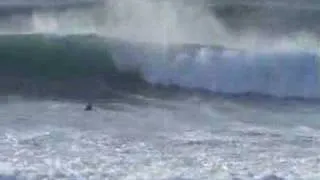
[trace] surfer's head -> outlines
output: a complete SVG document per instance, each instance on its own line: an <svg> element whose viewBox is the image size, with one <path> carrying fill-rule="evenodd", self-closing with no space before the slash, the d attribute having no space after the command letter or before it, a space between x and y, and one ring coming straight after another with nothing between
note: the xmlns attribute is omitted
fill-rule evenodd
<svg viewBox="0 0 320 180"><path fill-rule="evenodd" d="M88 103L85 107L84 111L85 110L86 111L90 111L94 108L93 107L92 103Z"/></svg>

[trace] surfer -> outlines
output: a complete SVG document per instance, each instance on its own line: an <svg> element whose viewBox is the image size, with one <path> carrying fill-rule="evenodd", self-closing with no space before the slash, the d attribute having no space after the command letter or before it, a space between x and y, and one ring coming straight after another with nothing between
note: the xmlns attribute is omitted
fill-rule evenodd
<svg viewBox="0 0 320 180"><path fill-rule="evenodd" d="M89 111L93 110L93 106L92 103L89 102L85 107L84 111L85 109L85 111Z"/></svg>

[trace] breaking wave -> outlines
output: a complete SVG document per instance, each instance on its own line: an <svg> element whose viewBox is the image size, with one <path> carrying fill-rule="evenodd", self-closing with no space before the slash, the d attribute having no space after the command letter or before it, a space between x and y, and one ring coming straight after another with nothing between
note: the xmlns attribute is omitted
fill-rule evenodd
<svg viewBox="0 0 320 180"><path fill-rule="evenodd" d="M291 51L253 52L214 46L209 46L193 44L175 44L165 45L157 43L127 42L119 39L103 38L96 35L73 35L63 36L34 34L32 35L4 35L0 37L0 73L2 78L7 79L7 83L2 83L3 90L14 79L29 78L28 84L34 80L49 81L65 81L77 79L83 87L89 87L84 80L90 78L111 85L137 87L143 84L167 86L177 86L181 88L205 90L215 93L229 93L233 94L254 93L282 97L315 98L319 98L320 93L318 54L311 52Z"/></svg>

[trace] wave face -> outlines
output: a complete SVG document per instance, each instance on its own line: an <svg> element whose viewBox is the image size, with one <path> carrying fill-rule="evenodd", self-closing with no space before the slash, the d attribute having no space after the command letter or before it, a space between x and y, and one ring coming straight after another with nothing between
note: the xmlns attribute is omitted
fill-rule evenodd
<svg viewBox="0 0 320 180"><path fill-rule="evenodd" d="M145 81L151 84L167 86L172 85L190 89L207 90L216 93L229 93L233 94L244 93L255 93L283 97L320 98L319 90L320 86L319 81L318 57L315 53L292 51L252 52L215 46L208 46L193 44L173 44L165 46L155 43L140 43L100 37L93 35L52 36L39 35L8 35L0 37L0 73L2 77L13 77L35 79L41 79L47 81L75 79L83 79L89 77L103 77L106 83L126 84L130 82L130 86L138 86Z"/></svg>
<svg viewBox="0 0 320 180"><path fill-rule="evenodd" d="M90 37L83 37L79 36L75 37L71 36L64 38L36 35L11 35L0 37L0 52L1 62L0 73L2 76L41 77L39 76L51 79L63 78L77 76L85 76L97 73L112 71L114 71L115 68L110 55L106 49L99 46L98 42L95 42L94 46L90 46Z"/></svg>

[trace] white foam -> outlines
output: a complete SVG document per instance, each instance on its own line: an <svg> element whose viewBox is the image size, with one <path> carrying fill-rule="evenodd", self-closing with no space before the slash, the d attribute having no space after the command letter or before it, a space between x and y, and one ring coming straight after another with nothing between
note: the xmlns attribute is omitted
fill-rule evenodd
<svg viewBox="0 0 320 180"><path fill-rule="evenodd" d="M300 127L294 128L288 126L274 127L258 125L260 121L266 120L273 122L278 119L270 114L289 115L284 112L274 112L262 111L258 113L242 108L241 105L211 101L198 103L196 99L177 101L148 101L148 106L122 104L125 110L106 109L92 113L84 112L80 104L64 102L50 101L16 101L3 105L0 115L7 124L2 126L0 159L4 163L0 163L0 173L7 174L0 177L7 177L13 179L35 179L39 178L56 179L177 179L251 179L262 180L277 176L291 180L299 178L304 179L311 179L317 177L319 173L319 134L315 128L307 128L309 124ZM300 116L301 119L309 118L311 114L292 111L289 116L285 116L281 120L292 124L292 117ZM302 132L306 136L314 136L313 144L308 142L297 143L293 142ZM24 124L18 124L15 119L20 116L25 116ZM247 123L239 122L245 118ZM257 118L259 122L251 124ZM227 112L220 109L229 108ZM156 106L158 102L163 106Z"/></svg>
<svg viewBox="0 0 320 180"><path fill-rule="evenodd" d="M5 179L5 177L9 177L14 174L14 168L12 164L8 162L0 162L0 179ZM1 177L2 176L4 177Z"/></svg>
<svg viewBox="0 0 320 180"><path fill-rule="evenodd" d="M151 83L164 85L173 84L189 88L198 88L210 90L214 92L237 93L249 92L262 93L277 96L320 97L319 88L318 55L306 52L285 51L279 52L247 52L232 50L225 50L221 52L208 48L200 48L193 54L186 52L176 53L174 59L160 59L156 55L153 59L145 60L149 62L143 62L142 69L145 79Z"/></svg>

